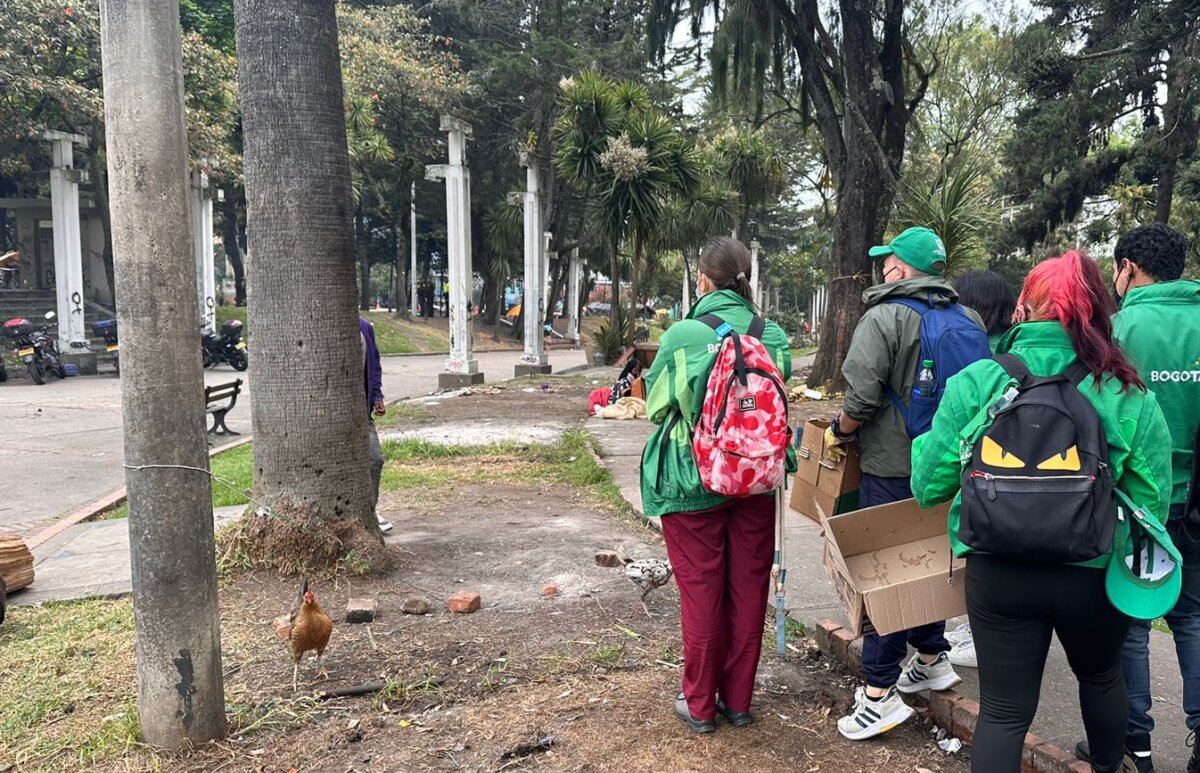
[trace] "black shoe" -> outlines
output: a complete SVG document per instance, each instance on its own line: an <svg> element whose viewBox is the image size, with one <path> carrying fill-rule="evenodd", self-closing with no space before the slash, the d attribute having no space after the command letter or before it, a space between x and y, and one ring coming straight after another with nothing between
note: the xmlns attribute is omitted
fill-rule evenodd
<svg viewBox="0 0 1200 773"><path fill-rule="evenodd" d="M678 694L675 703L675 711L678 718L686 724L695 733L700 734L711 733L715 731L716 727L715 720L697 720L691 716L686 699L682 692Z"/></svg>
<svg viewBox="0 0 1200 773"><path fill-rule="evenodd" d="M754 722L753 716L748 712L736 712L729 710L721 700L717 700L717 710L726 720L732 727L739 728L747 726Z"/></svg>
<svg viewBox="0 0 1200 773"><path fill-rule="evenodd" d="M1189 736L1187 740L1187 745L1192 747L1192 753L1186 768L1186 773L1200 773L1200 746L1196 745L1196 733L1193 731Z"/></svg>
<svg viewBox="0 0 1200 773"><path fill-rule="evenodd" d="M1129 770L1138 773L1155 773L1151 756L1136 756L1131 752L1126 750L1127 755L1125 765L1118 770L1124 771ZM1088 742L1086 740L1078 743L1075 748L1076 755L1081 761L1092 763ZM1193 771L1189 768L1188 773L1200 773L1200 767Z"/></svg>

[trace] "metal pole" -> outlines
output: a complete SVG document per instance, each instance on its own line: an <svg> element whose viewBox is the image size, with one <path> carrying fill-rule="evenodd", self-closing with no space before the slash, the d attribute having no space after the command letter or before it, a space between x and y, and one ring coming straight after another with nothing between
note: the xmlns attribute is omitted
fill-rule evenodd
<svg viewBox="0 0 1200 773"><path fill-rule="evenodd" d="M176 748L223 737L226 733L211 497L203 403L203 378L197 336L199 321L188 190L188 150L184 106L179 3L174 0L102 0L100 7L105 116L118 318L121 334L121 388L135 630L138 701L141 739L149 745Z"/></svg>

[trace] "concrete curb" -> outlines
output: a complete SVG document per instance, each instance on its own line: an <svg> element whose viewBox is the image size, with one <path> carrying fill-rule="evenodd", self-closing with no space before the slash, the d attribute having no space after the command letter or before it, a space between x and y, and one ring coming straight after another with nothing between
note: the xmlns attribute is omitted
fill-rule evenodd
<svg viewBox="0 0 1200 773"><path fill-rule="evenodd" d="M953 689L935 693L929 692L907 697L909 703L930 717L939 727L968 744L972 742L980 708L978 702L962 695ZM1030 733L1026 736L1021 768L1021 773L1092 773L1091 766L1079 760L1071 753ZM862 640L837 623L826 620L818 624L814 632L815 641L822 652L840 660L857 676L861 672Z"/></svg>
<svg viewBox="0 0 1200 773"><path fill-rule="evenodd" d="M25 540L27 547L32 550L77 524L88 521L123 502L126 497L126 487L121 487L65 516L31 537ZM222 452L250 443L253 439L253 435L246 435L230 442L210 449L208 453L210 458Z"/></svg>

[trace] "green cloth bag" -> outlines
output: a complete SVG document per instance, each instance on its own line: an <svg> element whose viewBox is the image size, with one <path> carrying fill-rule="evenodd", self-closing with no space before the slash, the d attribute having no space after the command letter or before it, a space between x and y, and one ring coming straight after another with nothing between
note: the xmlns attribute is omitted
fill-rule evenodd
<svg viewBox="0 0 1200 773"><path fill-rule="evenodd" d="M1131 618L1149 620L1161 617L1173 608L1181 592L1182 572L1182 558L1163 525L1143 508L1136 507L1123 491L1115 489L1118 524L1114 538L1113 551L1106 572L1106 588L1109 599L1115 608Z"/></svg>

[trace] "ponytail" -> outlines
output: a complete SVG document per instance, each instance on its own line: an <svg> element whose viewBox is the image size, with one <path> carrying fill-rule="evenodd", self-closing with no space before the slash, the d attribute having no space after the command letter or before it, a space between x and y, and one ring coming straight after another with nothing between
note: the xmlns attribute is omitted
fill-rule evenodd
<svg viewBox="0 0 1200 773"><path fill-rule="evenodd" d="M732 290L754 305L753 291L749 276L752 271L752 256L743 243L730 237L722 236L712 240L701 255L698 268L704 274L720 289Z"/></svg>

